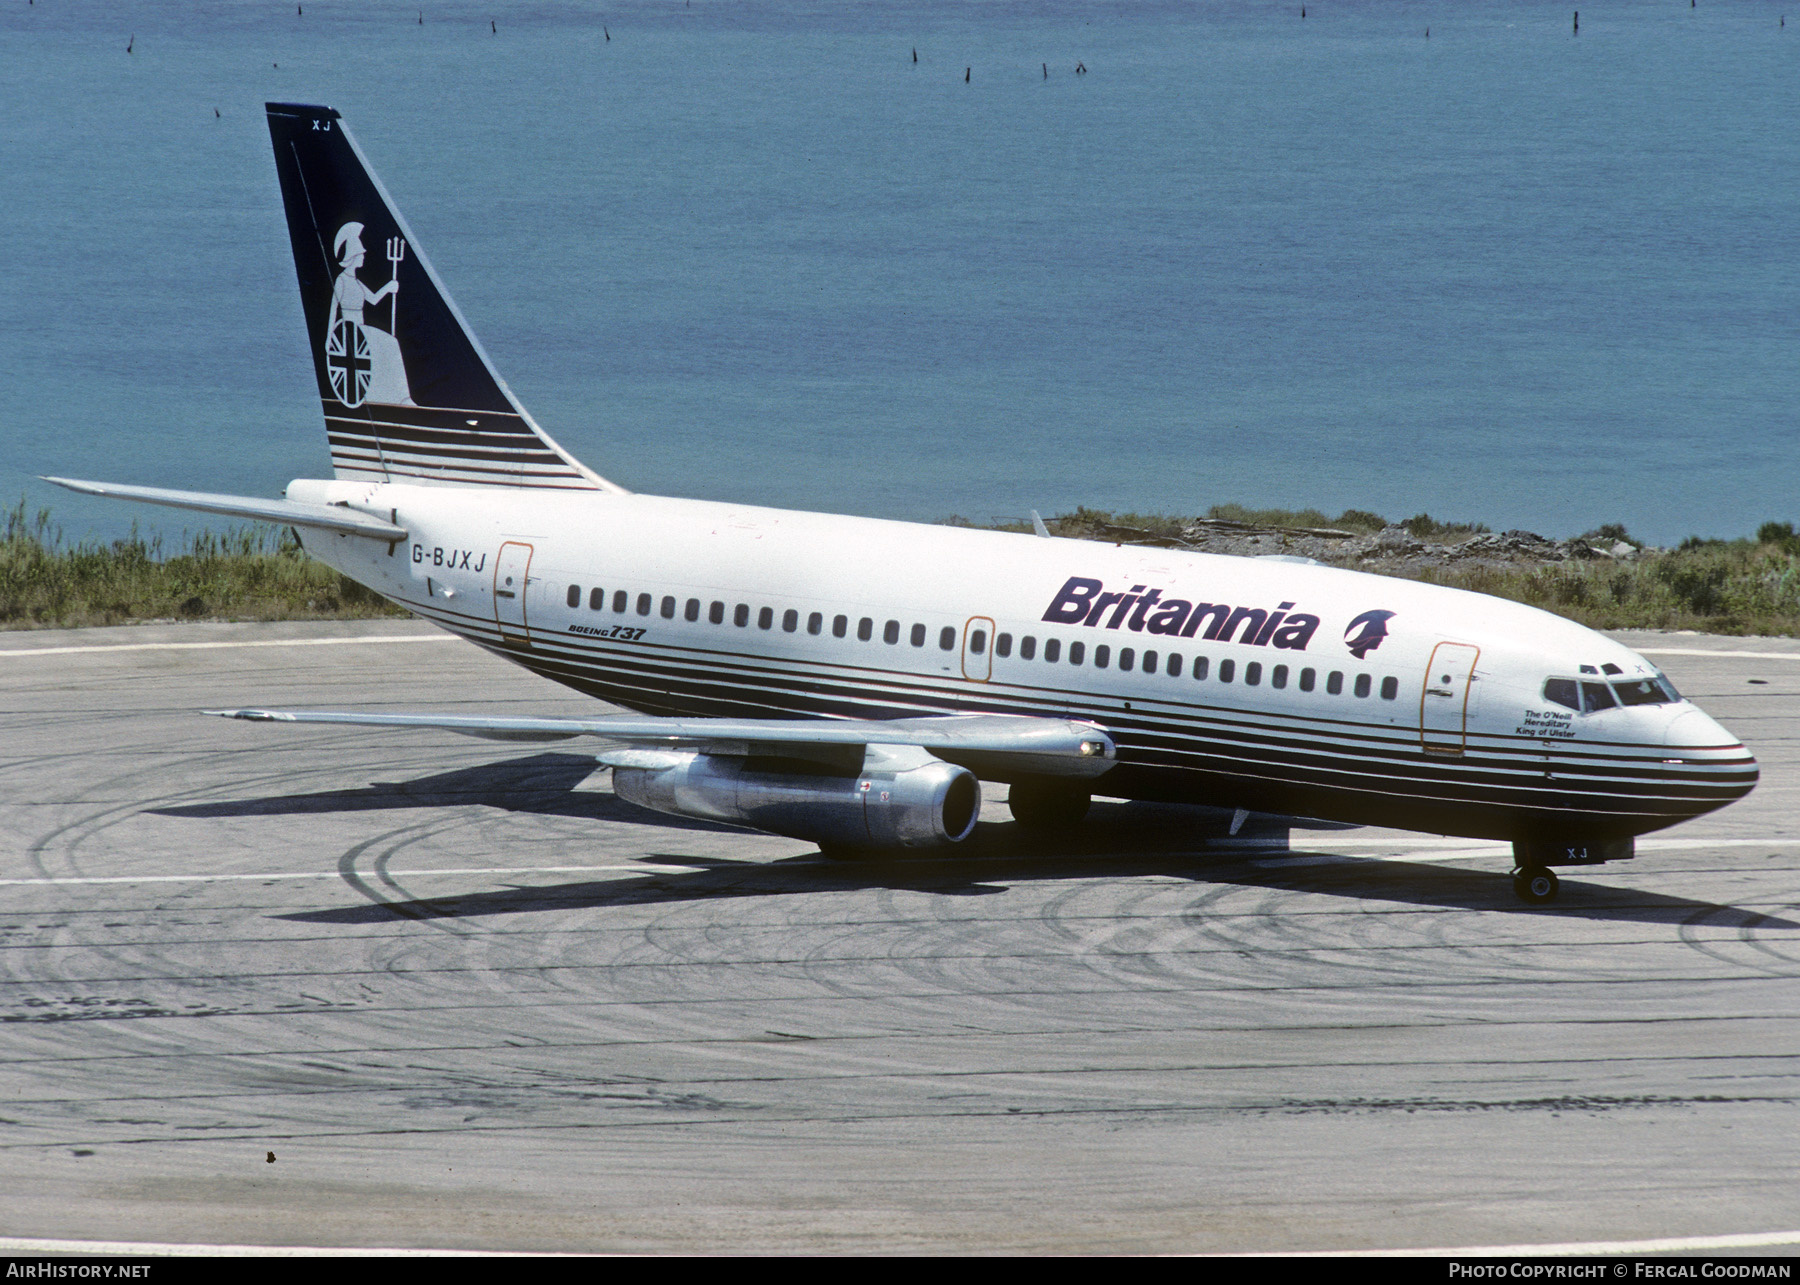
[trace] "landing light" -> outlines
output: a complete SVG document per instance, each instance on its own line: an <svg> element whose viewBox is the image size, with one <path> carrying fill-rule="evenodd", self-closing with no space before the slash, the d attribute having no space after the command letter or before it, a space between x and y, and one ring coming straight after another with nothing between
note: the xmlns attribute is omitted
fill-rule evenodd
<svg viewBox="0 0 1800 1285"><path fill-rule="evenodd" d="M1101 741L1083 741L1080 745L1079 753L1085 757L1104 757L1107 749L1106 743Z"/></svg>

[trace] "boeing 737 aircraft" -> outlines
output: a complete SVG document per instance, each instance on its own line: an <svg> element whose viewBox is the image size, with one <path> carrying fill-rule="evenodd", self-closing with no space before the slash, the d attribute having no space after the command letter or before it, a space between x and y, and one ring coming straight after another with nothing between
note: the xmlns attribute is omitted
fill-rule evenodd
<svg viewBox="0 0 1800 1285"><path fill-rule="evenodd" d="M982 780L1008 783L1012 815L1026 827L1074 824L1093 796L1195 803L1512 842L1518 896L1546 903L1559 889L1552 868L1631 858L1634 836L1701 815L1746 795L1758 777L1747 749L1629 648L1551 614L1487 596L1293 561L1203 555L945 527L634 495L575 460L530 418L497 374L334 109L271 103L268 116L335 476L290 482L282 501L49 478L72 489L294 526L308 552L401 606L541 675L638 713L577 720L244 709L213 712L251 720L435 728L507 740L601 737L617 794L654 810L742 824L817 842L832 855L958 843L974 829Z"/></svg>

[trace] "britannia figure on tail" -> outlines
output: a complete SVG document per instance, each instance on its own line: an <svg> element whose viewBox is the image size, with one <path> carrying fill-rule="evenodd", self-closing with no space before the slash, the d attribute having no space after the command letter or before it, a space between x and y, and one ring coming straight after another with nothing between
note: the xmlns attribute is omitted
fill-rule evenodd
<svg viewBox="0 0 1800 1285"><path fill-rule="evenodd" d="M372 327L364 319L364 310L394 296L393 318L397 318L398 269L405 256L406 241L395 237L388 242L388 256L393 275L381 289L371 291L357 275L367 256L361 239L364 223L347 221L336 233L333 250L342 268L335 282L326 335L326 363L332 391L345 406L356 407L368 402L413 406L405 366L395 334Z"/></svg>

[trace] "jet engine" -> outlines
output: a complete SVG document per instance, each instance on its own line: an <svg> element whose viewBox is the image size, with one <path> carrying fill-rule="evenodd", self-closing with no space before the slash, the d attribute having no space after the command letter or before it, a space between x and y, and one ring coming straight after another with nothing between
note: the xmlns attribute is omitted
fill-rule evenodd
<svg viewBox="0 0 1800 1285"><path fill-rule="evenodd" d="M740 824L833 847L852 849L934 847L961 841L972 832L981 805L980 785L973 773L914 746L879 745L845 747L796 745L777 747L709 747L703 750L627 749L601 754L598 760L612 767L615 794L645 808L682 816Z"/></svg>

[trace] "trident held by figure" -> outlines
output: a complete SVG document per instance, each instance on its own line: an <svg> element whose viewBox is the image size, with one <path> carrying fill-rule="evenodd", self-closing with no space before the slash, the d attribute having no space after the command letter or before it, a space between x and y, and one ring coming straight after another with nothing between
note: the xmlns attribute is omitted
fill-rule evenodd
<svg viewBox="0 0 1800 1285"><path fill-rule="evenodd" d="M391 266L391 293L393 297L390 326L390 333L397 335L398 305L398 266L404 259L406 247L404 239L396 237L387 240L386 256Z"/></svg>

